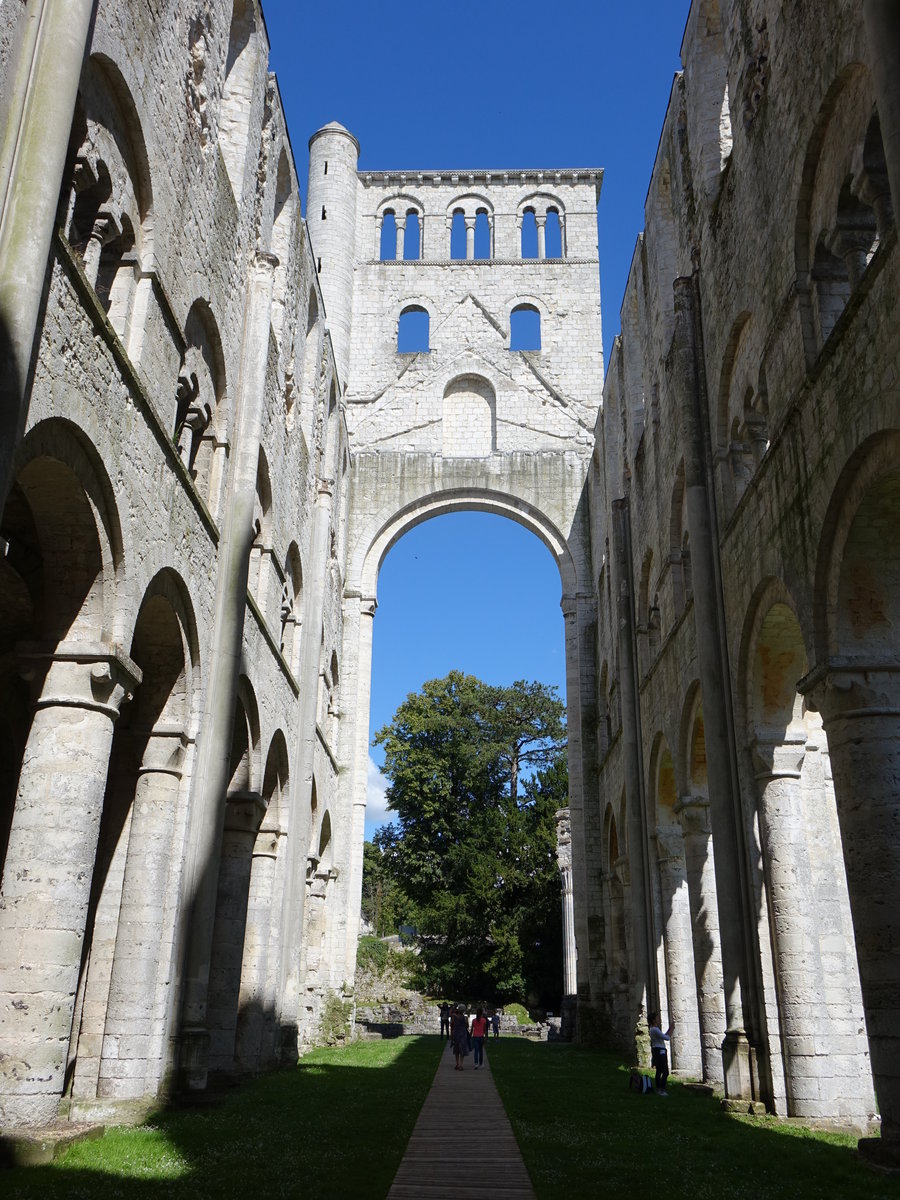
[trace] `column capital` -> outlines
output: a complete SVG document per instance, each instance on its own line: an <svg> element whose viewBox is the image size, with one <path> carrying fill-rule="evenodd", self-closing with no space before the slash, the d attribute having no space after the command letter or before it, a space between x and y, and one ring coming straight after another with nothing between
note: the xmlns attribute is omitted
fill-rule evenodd
<svg viewBox="0 0 900 1200"><path fill-rule="evenodd" d="M686 795L679 798L674 807L674 812L679 818L684 836L700 834L706 836L711 835L711 829L709 815L709 801L707 797L700 795Z"/></svg>
<svg viewBox="0 0 900 1200"><path fill-rule="evenodd" d="M683 835L680 826L670 826L663 827L659 826L654 831L657 848L657 859L660 864L680 860L683 856Z"/></svg>
<svg viewBox="0 0 900 1200"><path fill-rule="evenodd" d="M536 213L535 216L535 222L538 227L542 227L546 225L546 214L541 215Z"/></svg>
<svg viewBox="0 0 900 1200"><path fill-rule="evenodd" d="M233 832L256 834L266 810L266 805L259 792L249 791L238 791L226 796L225 819L224 828Z"/></svg>
<svg viewBox="0 0 900 1200"><path fill-rule="evenodd" d="M800 778L806 751L807 738L805 730L801 727L790 727L780 734L776 731L760 729L749 745L752 758L755 777L760 781L781 778Z"/></svg>
<svg viewBox="0 0 900 1200"><path fill-rule="evenodd" d="M184 761L191 740L180 726L170 726L160 725L149 731L137 731L135 736L147 739L138 774L169 774L180 780L182 776Z"/></svg>
<svg viewBox="0 0 900 1200"><path fill-rule="evenodd" d="M54 646L38 643L20 643L16 652L20 674L39 693L35 698L36 708L57 707L73 707L104 712L115 721L123 704L130 700L142 678L142 671L119 647L101 643L77 642L61 642Z"/></svg>
<svg viewBox="0 0 900 1200"><path fill-rule="evenodd" d="M811 709L820 712L826 728L832 721L874 716L895 717L900 716L900 661L875 661L832 656L820 663L799 681L797 687Z"/></svg>

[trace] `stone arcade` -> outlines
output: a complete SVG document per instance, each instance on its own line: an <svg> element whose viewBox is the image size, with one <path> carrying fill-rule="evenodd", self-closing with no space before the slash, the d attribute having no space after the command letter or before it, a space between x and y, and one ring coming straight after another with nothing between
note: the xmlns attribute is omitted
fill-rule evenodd
<svg viewBox="0 0 900 1200"><path fill-rule="evenodd" d="M566 631L571 797L560 822L567 933L566 981L580 1036L633 1044L657 1004L675 1021L674 1067L722 1087L732 1104L865 1126L878 1101L885 1139L900 1151L900 843L897 775L900 672L900 340L895 212L900 191L900 20L893 0L842 0L786 7L774 0L693 0L611 361L602 379L596 212L601 171L579 168L359 172L357 140L336 122L312 136L306 223L257 1L27 0L0 8L3 139L0 149L0 473L4 503L0 568L0 1124L11 1127L90 1118L131 1119L171 1088L204 1089L211 1079L280 1063L314 1040L329 996L351 997L360 894L372 632L380 561L407 529L439 513L471 508L509 516L541 537L559 563Z"/></svg>

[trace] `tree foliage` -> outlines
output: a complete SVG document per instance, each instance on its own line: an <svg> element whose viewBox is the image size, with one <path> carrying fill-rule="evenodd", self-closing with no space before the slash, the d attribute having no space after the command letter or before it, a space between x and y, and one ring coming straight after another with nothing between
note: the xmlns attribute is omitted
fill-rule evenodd
<svg viewBox="0 0 900 1200"><path fill-rule="evenodd" d="M561 932L560 887L556 858L555 810L567 803L564 707L552 687L519 681L508 687L496 687L456 671L444 678L427 682L419 693L410 694L374 740L384 748L388 804L398 819L375 835L380 870L391 878L407 905L406 915L418 927L422 962L428 990L555 1005L561 989Z"/></svg>

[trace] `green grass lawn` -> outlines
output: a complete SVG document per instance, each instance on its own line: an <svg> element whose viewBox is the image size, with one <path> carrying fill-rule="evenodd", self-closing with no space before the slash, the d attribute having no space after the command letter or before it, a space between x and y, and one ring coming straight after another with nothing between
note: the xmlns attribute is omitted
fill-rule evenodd
<svg viewBox="0 0 900 1200"><path fill-rule="evenodd" d="M239 1197L254 1200L283 1197L347 1200L384 1200L437 1067L440 1053L438 1038L409 1038L357 1044L345 1049L319 1050L303 1058L297 1068L264 1076L241 1087L214 1109L166 1111L145 1127L110 1130L103 1139L74 1146L51 1166L0 1171L0 1195L12 1198L103 1198L198 1200L209 1197Z"/></svg>
<svg viewBox="0 0 900 1200"><path fill-rule="evenodd" d="M630 1093L620 1057L608 1053L502 1037L488 1046L491 1069L540 1200L600 1200L636 1196L688 1200L900 1200L900 1179L884 1177L865 1165L855 1152L856 1138L785 1126L771 1118L734 1117L723 1112L717 1101L690 1093L670 1079L668 1098Z"/></svg>

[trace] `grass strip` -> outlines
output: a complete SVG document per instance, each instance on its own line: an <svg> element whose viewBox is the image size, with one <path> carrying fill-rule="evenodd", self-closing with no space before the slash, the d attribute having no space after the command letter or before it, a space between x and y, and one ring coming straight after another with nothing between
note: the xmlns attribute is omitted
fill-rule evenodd
<svg viewBox="0 0 900 1200"><path fill-rule="evenodd" d="M282 1197L340 1200L384 1200L437 1067L441 1045L437 1036L358 1043L342 1049L318 1050L304 1057L296 1068L262 1076L238 1088L213 1109L163 1111L144 1127L111 1129L101 1140L76 1144L51 1166L0 1171L0 1194L18 1200L92 1197L167 1200L239 1197L254 1200Z"/></svg>
<svg viewBox="0 0 900 1200"><path fill-rule="evenodd" d="M857 1156L855 1135L813 1131L769 1117L751 1118L728 1115L714 1099L695 1095L670 1078L667 1097L635 1094L628 1089L628 1073L618 1055L575 1047L504 1038L489 1043L490 1066L539 1200L593 1200L604 1197L663 1196L668 1200L874 1200L899 1200L900 1180L876 1172Z"/></svg>

